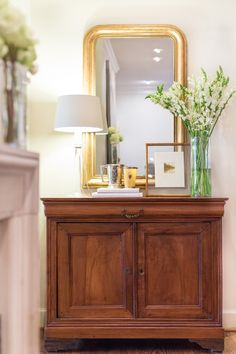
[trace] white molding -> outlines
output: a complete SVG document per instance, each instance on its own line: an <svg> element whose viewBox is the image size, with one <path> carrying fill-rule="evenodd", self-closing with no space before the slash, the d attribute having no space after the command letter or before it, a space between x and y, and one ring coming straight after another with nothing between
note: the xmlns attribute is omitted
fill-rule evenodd
<svg viewBox="0 0 236 354"><path fill-rule="evenodd" d="M39 306L39 251L38 228L38 174L39 158L38 154L32 153L22 150L17 149L4 145L0 145L0 259L0 282L5 285L1 287L0 306L0 311L2 319L2 354L14 354L19 353L30 354L39 352L39 316L38 312Z"/></svg>
<svg viewBox="0 0 236 354"><path fill-rule="evenodd" d="M231 329L235 328L236 330L236 311L223 311L223 325L224 329Z"/></svg>
<svg viewBox="0 0 236 354"><path fill-rule="evenodd" d="M38 212L38 184L39 186L38 180L39 158L38 154L25 151L19 149L15 149L5 145L0 145L0 193L1 197L0 206L0 220L3 219L18 215L34 214Z"/></svg>
<svg viewBox="0 0 236 354"><path fill-rule="evenodd" d="M114 51L111 43L109 39L105 39L104 42L105 58L109 60L111 67L114 73L116 74L120 69L117 58Z"/></svg>
<svg viewBox="0 0 236 354"><path fill-rule="evenodd" d="M40 308L40 328L44 328L45 327L46 319L46 308Z"/></svg>

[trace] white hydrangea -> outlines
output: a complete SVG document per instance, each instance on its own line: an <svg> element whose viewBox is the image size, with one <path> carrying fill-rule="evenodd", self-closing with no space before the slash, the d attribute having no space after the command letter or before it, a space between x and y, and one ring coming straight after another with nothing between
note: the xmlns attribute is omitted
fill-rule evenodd
<svg viewBox="0 0 236 354"><path fill-rule="evenodd" d="M0 8L2 11L2 8L8 5L8 1L6 0L0 0Z"/></svg>
<svg viewBox="0 0 236 354"><path fill-rule="evenodd" d="M108 136L110 144L118 144L123 141L123 137L117 129L118 128L113 127L109 127L108 130Z"/></svg>
<svg viewBox="0 0 236 354"><path fill-rule="evenodd" d="M0 41L0 57L5 60L17 61L26 66L30 71L34 71L35 62L36 58L35 45L37 42L34 37L29 27L27 26L25 18L22 13L13 7L9 5L7 1L0 0L0 37L3 41Z"/></svg>

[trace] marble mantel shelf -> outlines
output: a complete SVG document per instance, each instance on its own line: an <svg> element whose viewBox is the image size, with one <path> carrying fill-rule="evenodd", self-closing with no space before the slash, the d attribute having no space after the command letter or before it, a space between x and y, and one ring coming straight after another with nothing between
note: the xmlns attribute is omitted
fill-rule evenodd
<svg viewBox="0 0 236 354"><path fill-rule="evenodd" d="M37 212L38 208L38 161L39 159L38 154L18 149L15 149L4 145L0 145L0 220L11 217L13 215L31 214Z"/></svg>
<svg viewBox="0 0 236 354"><path fill-rule="evenodd" d="M0 145L0 283L5 285L1 287L0 306L1 326L2 350L2 354L33 354L39 351L38 339L39 325L39 262L38 229L38 206L39 202L38 191L38 181L39 159L38 154L14 148L4 145Z"/></svg>

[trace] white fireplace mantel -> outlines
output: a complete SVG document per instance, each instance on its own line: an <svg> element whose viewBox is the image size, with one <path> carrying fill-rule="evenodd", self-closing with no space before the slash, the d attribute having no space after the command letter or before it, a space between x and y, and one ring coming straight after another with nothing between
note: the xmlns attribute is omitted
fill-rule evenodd
<svg viewBox="0 0 236 354"><path fill-rule="evenodd" d="M0 145L0 290L1 294L0 299L2 354L36 354L39 350L39 318L38 314L39 304L39 269L38 224L38 182L39 160L38 154L12 148L4 145Z"/></svg>

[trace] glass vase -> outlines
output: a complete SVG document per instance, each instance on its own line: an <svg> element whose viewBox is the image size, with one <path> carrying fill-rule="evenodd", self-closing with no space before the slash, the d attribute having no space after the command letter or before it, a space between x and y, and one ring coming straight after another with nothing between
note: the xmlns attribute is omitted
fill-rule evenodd
<svg viewBox="0 0 236 354"><path fill-rule="evenodd" d="M0 141L16 147L25 148L26 146L26 89L28 81L27 78L27 69L19 63L0 60L0 132L1 136Z"/></svg>
<svg viewBox="0 0 236 354"><path fill-rule="evenodd" d="M111 144L111 163L113 164L117 164L119 163L118 152L118 144Z"/></svg>
<svg viewBox="0 0 236 354"><path fill-rule="evenodd" d="M199 197L204 197L211 196L211 172L209 164L209 136L200 135L199 136L195 136L191 138L191 192L192 196Z"/></svg>

